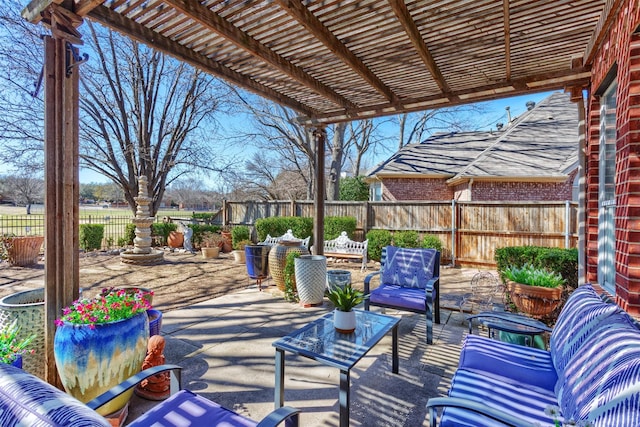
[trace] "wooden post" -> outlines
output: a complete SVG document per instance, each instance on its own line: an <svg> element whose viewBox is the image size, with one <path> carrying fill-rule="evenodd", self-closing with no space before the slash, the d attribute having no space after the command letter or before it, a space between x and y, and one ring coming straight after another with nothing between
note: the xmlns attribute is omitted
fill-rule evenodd
<svg viewBox="0 0 640 427"><path fill-rule="evenodd" d="M69 305L78 297L79 287L79 141L79 115L79 71L76 63L77 51L68 40L79 41L79 35L73 28L80 20L76 20L67 13L60 14L54 6L50 12L53 37L44 37L45 61L44 77L45 97L45 140L44 144L45 162L45 212L46 216L45 233L45 374L47 382L62 387L57 374L53 352L53 341L56 328L55 319L61 316L63 306Z"/></svg>
<svg viewBox="0 0 640 427"><path fill-rule="evenodd" d="M314 224L313 255L323 255L324 251L323 240L324 242L324 214L325 192L325 174L324 170L325 164L325 152L326 132L324 127L316 127L312 132L315 144L315 162L316 160L315 177L314 212Z"/></svg>

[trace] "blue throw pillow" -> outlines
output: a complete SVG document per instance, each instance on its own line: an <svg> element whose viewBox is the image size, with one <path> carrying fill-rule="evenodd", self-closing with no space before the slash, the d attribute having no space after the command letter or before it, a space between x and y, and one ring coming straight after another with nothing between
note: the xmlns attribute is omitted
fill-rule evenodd
<svg viewBox="0 0 640 427"><path fill-rule="evenodd" d="M437 251L434 249L419 249L399 248L392 246L386 246L386 258L381 278L381 283L413 288L417 288L424 289L428 281L433 278L434 265Z"/></svg>

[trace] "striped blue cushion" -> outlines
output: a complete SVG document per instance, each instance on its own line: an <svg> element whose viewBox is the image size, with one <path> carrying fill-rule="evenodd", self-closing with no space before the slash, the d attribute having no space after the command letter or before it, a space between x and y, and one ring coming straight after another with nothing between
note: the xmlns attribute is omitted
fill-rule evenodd
<svg viewBox="0 0 640 427"><path fill-rule="evenodd" d="M567 418L572 418L576 420L593 419L594 424L601 426L640 426L640 331L625 312L610 316L597 327L578 349L566 368L564 376L559 379L557 390L559 405Z"/></svg>
<svg viewBox="0 0 640 427"><path fill-rule="evenodd" d="M622 311L618 306L603 302L595 292L591 285L582 285L572 293L562 310L554 327L550 340L551 356L558 375L562 376L567 365L575 353L589 336L593 329L597 327L603 319Z"/></svg>
<svg viewBox="0 0 640 427"><path fill-rule="evenodd" d="M405 287L425 289L428 281L433 278L434 267L437 251L433 249L424 249L418 248L414 249L400 248L392 246L386 246L386 258L381 277L381 284L391 284Z"/></svg>
<svg viewBox="0 0 640 427"><path fill-rule="evenodd" d="M507 377L516 382L542 388L553 392L558 378L551 359L550 352L534 348L506 343L475 335L468 335L464 342L459 364L459 368L481 372L498 378Z"/></svg>
<svg viewBox="0 0 640 427"><path fill-rule="evenodd" d="M544 413L545 409L550 406L557 406L557 401L552 391L508 381L500 380L494 377L485 375L484 373L458 369L453 378L449 396L454 397L464 398L479 402L488 407L506 412L519 417L526 422L552 426L554 420ZM450 407L444 409L441 419L441 427L476 426L503 426L503 425L487 417L462 409Z"/></svg>
<svg viewBox="0 0 640 427"><path fill-rule="evenodd" d="M23 426L36 427L62 426L67 427L88 427L111 426L105 419L79 401L36 377L22 370L9 365L0 363L0 426L5 427Z"/></svg>

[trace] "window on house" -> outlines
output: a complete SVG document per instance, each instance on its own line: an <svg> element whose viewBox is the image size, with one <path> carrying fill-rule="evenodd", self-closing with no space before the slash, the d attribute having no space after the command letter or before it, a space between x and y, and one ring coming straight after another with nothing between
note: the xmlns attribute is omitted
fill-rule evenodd
<svg viewBox="0 0 640 427"><path fill-rule="evenodd" d="M599 201L598 224L598 281L600 285L613 295L615 295L615 213L616 209L615 196L615 168L616 146L616 96L617 82L613 81L607 88L601 98L600 125L599 158Z"/></svg>
<svg viewBox="0 0 640 427"><path fill-rule="evenodd" d="M382 201L382 183L380 182L375 182L370 185L370 201Z"/></svg>

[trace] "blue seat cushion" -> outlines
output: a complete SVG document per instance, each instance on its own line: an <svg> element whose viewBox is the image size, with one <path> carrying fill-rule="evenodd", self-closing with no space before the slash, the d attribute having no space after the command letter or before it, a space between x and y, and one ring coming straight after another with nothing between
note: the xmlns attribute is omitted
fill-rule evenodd
<svg viewBox="0 0 640 427"><path fill-rule="evenodd" d="M107 420L78 400L36 377L20 369L0 362L0 426L5 427L21 426L38 427L60 426L69 427L111 427Z"/></svg>
<svg viewBox="0 0 640 427"><path fill-rule="evenodd" d="M490 375L499 379L507 377L520 383L541 388L553 393L558 378L549 352L534 348L502 342L475 335L468 335L464 342L459 364L459 368L473 371Z"/></svg>
<svg viewBox="0 0 640 427"><path fill-rule="evenodd" d="M384 263L380 281L381 284L388 284L397 285L405 287L425 289L428 282L433 276L437 251L433 249L416 249L400 248L392 246L386 246L386 258Z"/></svg>
<svg viewBox="0 0 640 427"><path fill-rule="evenodd" d="M192 392L187 390L182 390L161 403L129 424L131 426L147 427L152 426L172 427L193 426L224 427L255 427L257 423Z"/></svg>
<svg viewBox="0 0 640 427"><path fill-rule="evenodd" d="M570 359L563 376L560 376L556 390L560 407L565 417L576 420L591 420L595 426L640 426L640 332L629 316L623 312L611 316L599 324Z"/></svg>
<svg viewBox="0 0 640 427"><path fill-rule="evenodd" d="M485 406L493 409L500 410L519 417L526 422L547 426L554 426L553 418L545 414L545 409L551 406L557 406L557 401L552 391L523 384L503 378L500 379L482 372L471 371L464 369L458 369L453 378L449 396L468 399L481 403ZM441 419L440 427L480 426L487 427L504 425L490 418L473 412L458 408L449 407L444 409Z"/></svg>
<svg viewBox="0 0 640 427"><path fill-rule="evenodd" d="M372 305L385 305L402 308L416 312L425 312L425 306L426 294L424 289L403 287L398 285L381 284L379 287L371 291L369 300ZM433 298L435 299L435 288Z"/></svg>

